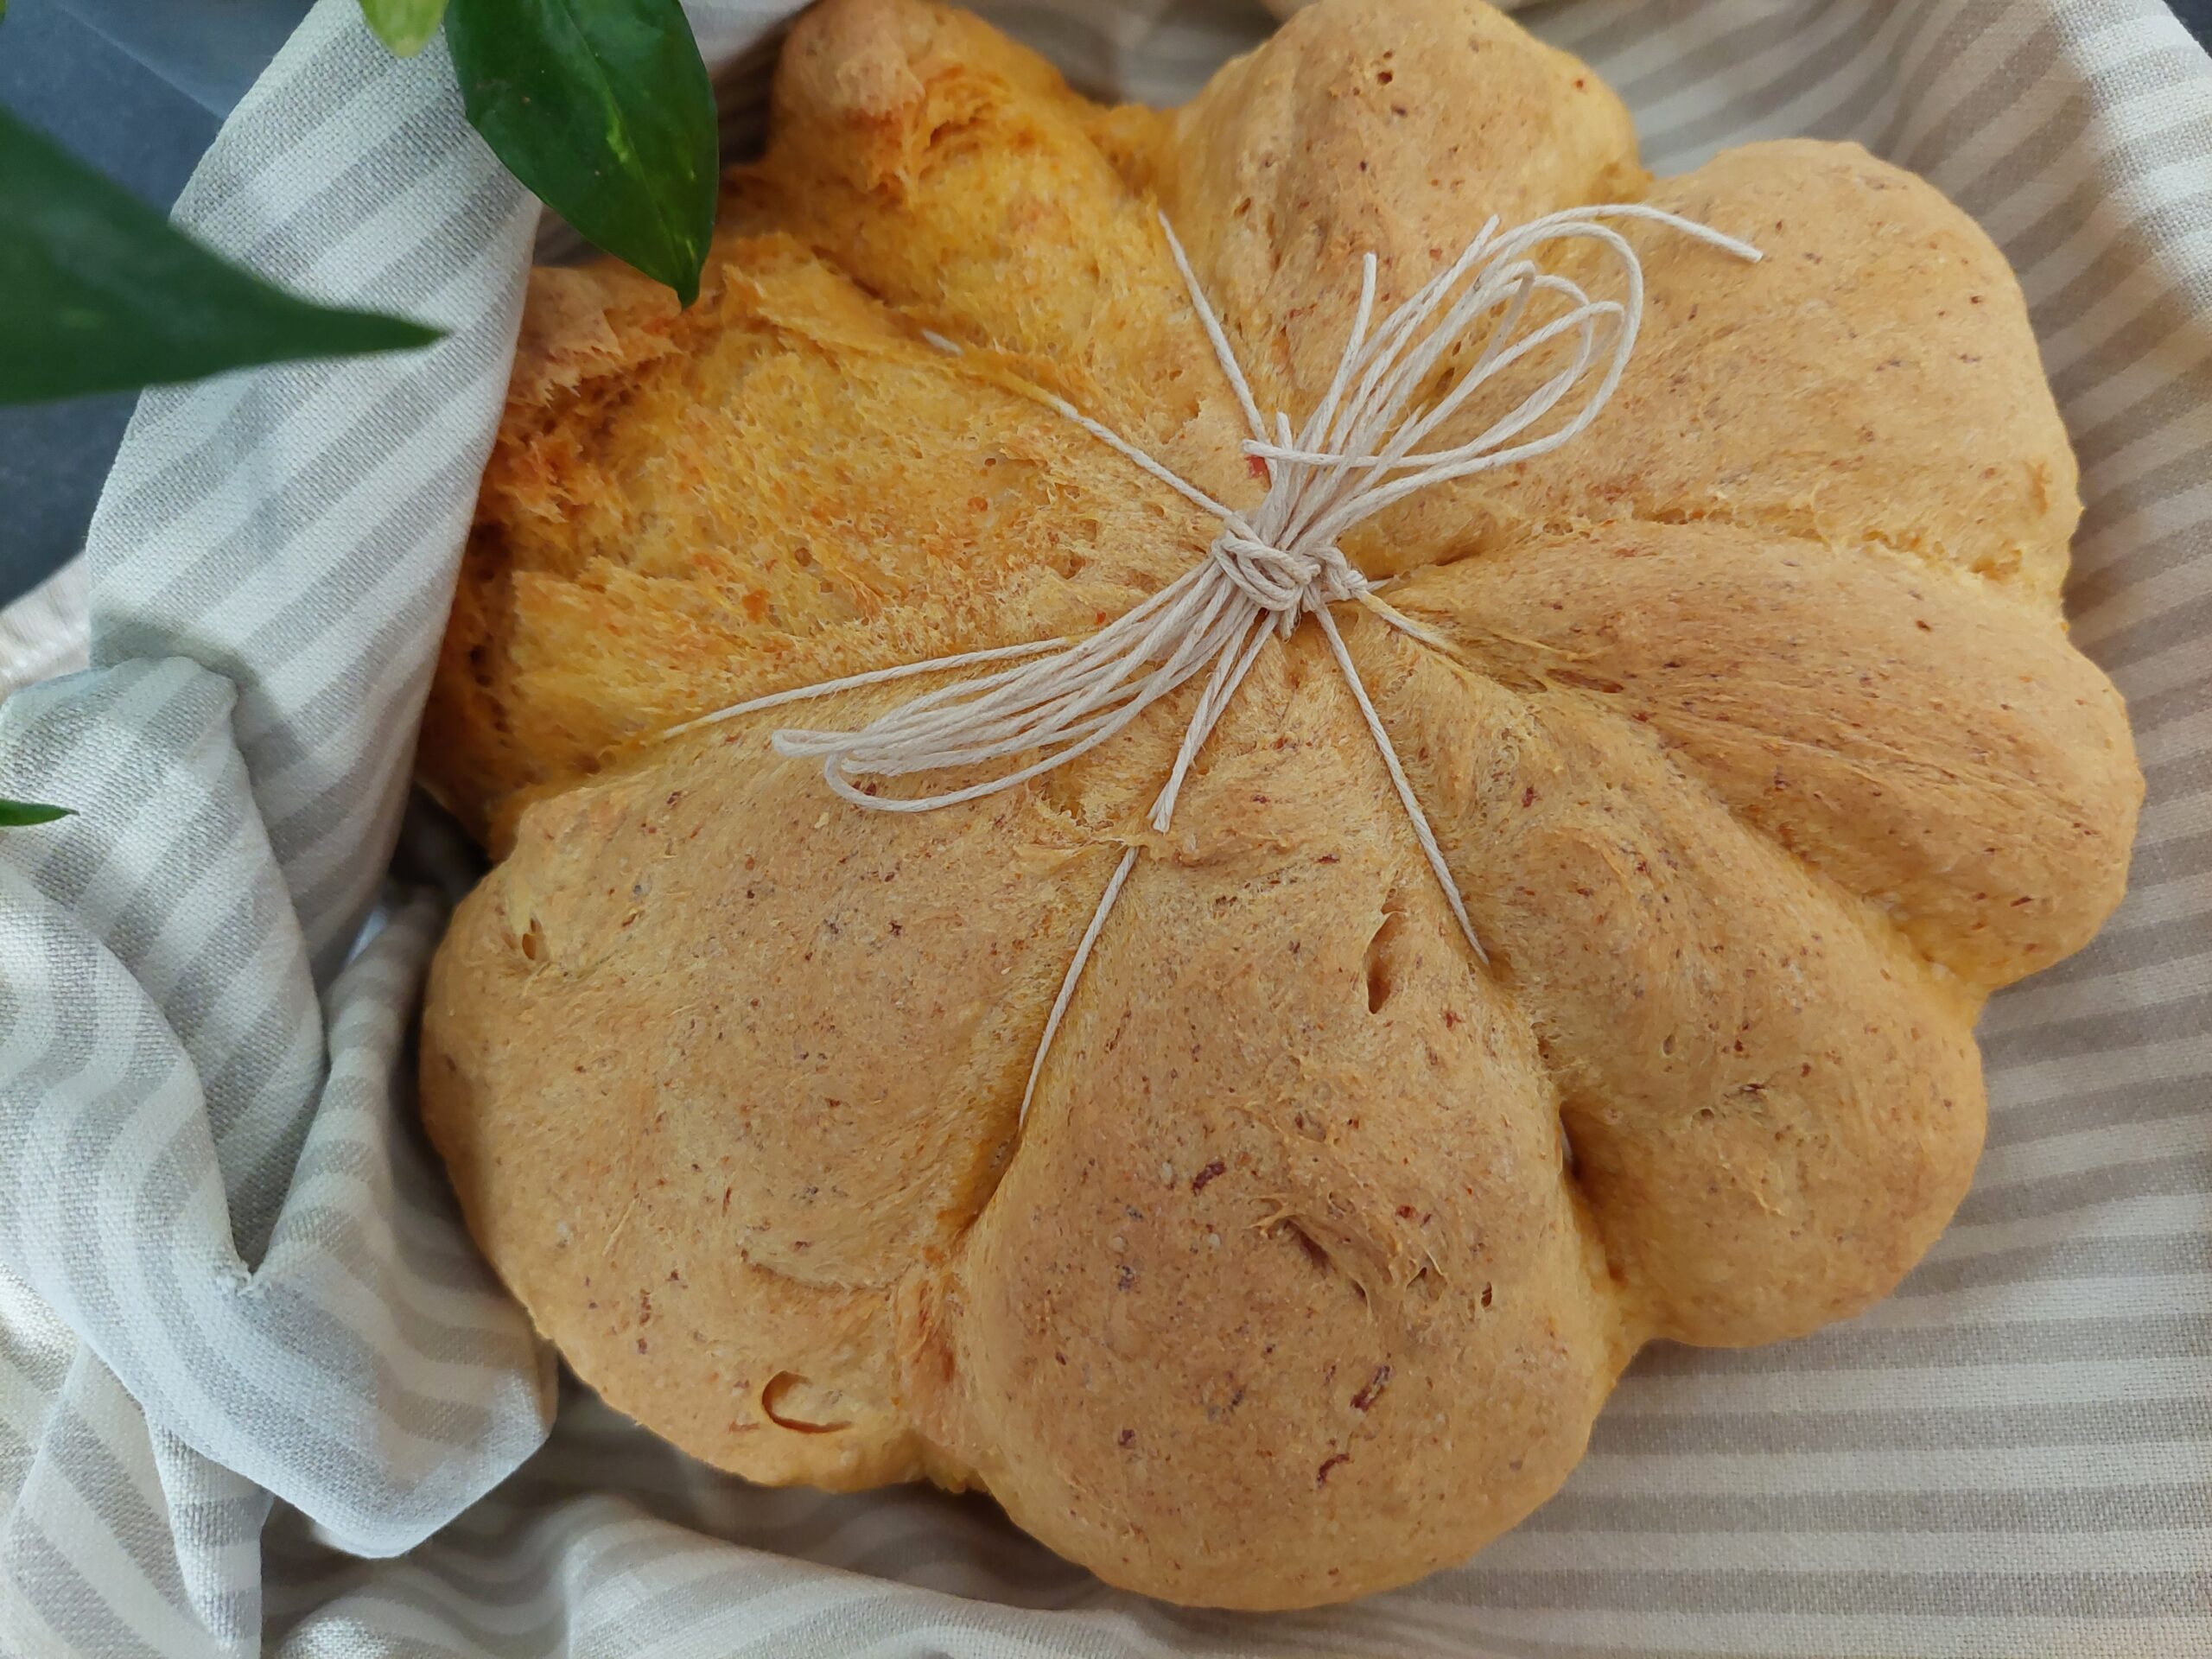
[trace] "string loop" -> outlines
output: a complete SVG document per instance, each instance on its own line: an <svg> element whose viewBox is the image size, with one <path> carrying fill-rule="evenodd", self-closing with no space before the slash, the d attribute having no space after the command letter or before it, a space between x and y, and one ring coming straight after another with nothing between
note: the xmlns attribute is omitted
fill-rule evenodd
<svg viewBox="0 0 2212 1659"><path fill-rule="evenodd" d="M768 707L913 674L1030 659L925 691L855 730L778 729L770 741L778 753L821 760L829 787L857 807L879 811L925 812L1015 787L1096 748L1194 677L1207 677L1149 821L1164 833L1192 764L1267 642L1313 617L1359 709L1414 835L1475 957L1488 962L1454 879L1337 626L1332 607L1357 601L1390 627L1434 645L1435 637L1384 603L1338 546L1351 529L1417 492L1552 453L1588 429L1615 392L1634 347L1644 307L1643 268L1631 245L1607 220L1653 222L1754 264L1758 249L1697 222L1637 203L1567 209L1503 232L1493 217L1454 260L1374 325L1377 261L1364 255L1354 320L1329 388L1299 429L1280 412L1271 429L1173 226L1162 216L1167 245L1251 434L1241 448L1265 467L1269 487L1249 515L1222 503L1064 399L1034 389L1030 394L1212 516L1223 527L1201 563L1093 635L937 658L752 699L673 728L671 734ZM1020 1109L1025 1117L1054 1034L1137 854L1125 851L1071 962L1039 1041ZM1531 359L1559 365L1472 436L1425 448L1483 388ZM1611 257L1622 277L1623 298L1599 300L1532 257L1544 245L1581 240ZM1005 766L966 786L919 797L883 794L860 781L995 764ZM1556 313L1529 326L1541 300Z"/></svg>

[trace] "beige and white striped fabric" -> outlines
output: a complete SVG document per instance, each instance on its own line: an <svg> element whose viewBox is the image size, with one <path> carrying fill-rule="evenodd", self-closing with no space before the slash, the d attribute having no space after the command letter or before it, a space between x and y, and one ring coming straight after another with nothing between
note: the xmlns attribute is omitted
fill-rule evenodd
<svg viewBox="0 0 2212 1659"><path fill-rule="evenodd" d="M394 66L361 33L353 0L324 0L222 137L179 211L201 232L304 288L436 316L454 334L402 361L272 371L147 398L118 465L90 551L92 674L16 695L0 711L0 788L95 809L0 845L0 1650L11 1654L619 1656L1452 1655L1453 1658L2197 1659L2212 1651L2212 66L2156 0L1553 0L1523 19L1593 62L1635 106L1656 170L1770 135L1851 138L1931 178L1989 228L2018 267L2082 465L2088 507L2071 594L2076 638L2128 694L2151 785L2130 899L2094 947L1995 1002L1984 1026L1993 1106L1989 1151L1958 1222L1897 1298L1855 1325L1740 1355L1656 1350L1631 1371L1564 1493L1468 1567L1348 1609L1265 1619L1179 1611L1111 1592L1014 1534L986 1504L912 1491L844 1498L753 1489L702 1470L571 1389L545 1445L542 1358L467 1250L404 1125L403 1017L438 916L439 848L410 836L372 940L359 942L398 830L409 734L505 366L532 209L465 131L441 60ZM1177 99L1271 22L1245 0L1027 0L983 9L1052 53L1089 91ZM732 133L747 131L773 0L710 0L690 8L728 73ZM0 626L0 648L67 650L67 584Z"/></svg>

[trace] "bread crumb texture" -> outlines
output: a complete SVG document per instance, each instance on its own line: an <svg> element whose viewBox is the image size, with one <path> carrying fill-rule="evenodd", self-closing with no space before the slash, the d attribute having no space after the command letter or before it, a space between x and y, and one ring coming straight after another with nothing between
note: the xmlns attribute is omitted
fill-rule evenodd
<svg viewBox="0 0 2212 1659"><path fill-rule="evenodd" d="M1348 1599L1460 1561L1559 1487L1622 1366L1650 1338L1737 1346L1796 1336L1868 1306L1927 1249L1967 1185L1986 1109L1972 1024L1988 993L2079 948L2120 899L2141 785L2120 696L2068 641L2060 611L2076 477L2014 280L1990 241L1930 187L1847 145L1762 143L1653 181L1619 100L1586 68L1471 0L1325 0L1176 111L1098 108L976 19L915 0L826 0L784 50L766 159L735 172L696 307L613 264L535 272L505 423L490 463L424 729L423 773L499 858L438 954L423 1026L423 1109L482 1247L547 1336L611 1402L703 1459L757 1480L849 1489L920 1477L988 1489L1037 1538L1116 1584L1178 1601L1274 1609ZM1756 266L1637 224L1649 304L1635 360L1593 431L1541 460L1427 492L1363 527L1346 550L1450 647L1420 645L1347 607L1345 634L1491 958L1473 961L1415 844L1354 704L1311 626L1265 651L1162 837L1142 823L1191 706L1171 699L1117 741L1026 788L921 816L851 810L766 741L777 723L857 723L912 688L875 688L656 741L669 725L759 694L951 652L1095 629L1204 556L1216 526L1031 395L1060 394L1225 499L1257 499L1236 409L1162 237L1170 214L1268 409L1308 410L1333 372L1370 249L1389 305L1454 256L1481 222L1623 198L1653 201L1758 243ZM1111 869L1142 848L1017 1134L1018 1103L1048 1007Z"/></svg>

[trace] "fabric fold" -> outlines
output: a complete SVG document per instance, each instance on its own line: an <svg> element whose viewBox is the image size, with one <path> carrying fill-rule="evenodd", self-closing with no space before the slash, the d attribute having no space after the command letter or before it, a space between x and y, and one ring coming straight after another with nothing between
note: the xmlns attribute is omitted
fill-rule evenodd
<svg viewBox="0 0 2212 1659"><path fill-rule="evenodd" d="M257 1485L293 1502L342 1547L368 1555L405 1550L466 1508L535 1448L550 1422L551 1360L467 1243L448 1192L405 1114L419 977L446 914L436 893L399 892L383 924L318 996L305 944L232 733L235 693L222 677L175 658L94 671L19 693L0 709L0 790L69 801L77 816L0 846L0 1260L71 1326L154 1426L162 1491L179 1516L233 1509ZM176 1531L187 1582L214 1555L242 1546L232 1516Z"/></svg>

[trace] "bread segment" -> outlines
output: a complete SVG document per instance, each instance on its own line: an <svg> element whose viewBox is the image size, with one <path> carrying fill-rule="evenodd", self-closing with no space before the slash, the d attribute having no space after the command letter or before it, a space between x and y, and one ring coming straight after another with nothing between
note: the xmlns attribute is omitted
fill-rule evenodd
<svg viewBox="0 0 2212 1659"><path fill-rule="evenodd" d="M1355 711L1327 654L1306 635L1259 672L1187 805L1192 830L1141 865L1085 974L1013 1165L941 1284L923 1300L911 1386L918 1421L1046 1543L1114 1579L1174 1599L1273 1608L1342 1599L1462 1559L1549 1495L1585 1446L1592 1415L1643 1328L1614 1290L1589 1219L1562 1167L1555 1093L1522 1012L1471 957L1371 753L1338 741Z"/></svg>

